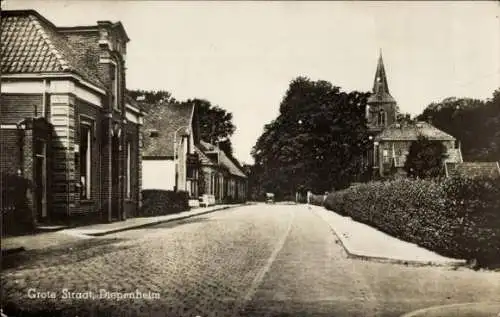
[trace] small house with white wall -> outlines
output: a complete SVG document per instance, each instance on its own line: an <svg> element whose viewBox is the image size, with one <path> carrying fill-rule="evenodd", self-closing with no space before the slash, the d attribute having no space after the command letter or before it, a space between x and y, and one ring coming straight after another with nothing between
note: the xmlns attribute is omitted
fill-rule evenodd
<svg viewBox="0 0 500 317"><path fill-rule="evenodd" d="M199 141L198 117L195 106L191 104L167 103L162 103L152 107L144 120L142 163L143 180L142 185L142 190L157 190L186 191L189 195L191 205L197 205L198 199L198 156L195 150L195 146Z"/></svg>

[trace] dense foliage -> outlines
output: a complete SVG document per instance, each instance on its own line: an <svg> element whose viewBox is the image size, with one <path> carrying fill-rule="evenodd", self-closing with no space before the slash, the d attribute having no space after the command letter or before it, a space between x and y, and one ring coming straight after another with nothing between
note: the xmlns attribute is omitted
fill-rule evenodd
<svg viewBox="0 0 500 317"><path fill-rule="evenodd" d="M176 213L184 211L189 210L189 197L188 193L184 191L180 191L174 192L175 191L157 190L142 190L143 204L139 212L139 216L155 216Z"/></svg>
<svg viewBox="0 0 500 317"><path fill-rule="evenodd" d="M298 77L292 81L281 103L279 116L266 126L253 149L252 154L256 163L252 169L253 181L259 188L254 190L260 196L267 191L276 193L276 199L294 198L297 191L313 190L323 192L332 188L341 188L346 186L361 169L359 158L368 140L364 115L368 93L346 92L326 81L312 81L308 78Z"/></svg>
<svg viewBox="0 0 500 317"><path fill-rule="evenodd" d="M469 161L500 161L500 88L493 93L492 99L486 100L482 100L467 98L447 98L437 103L431 103L418 118L420 120L430 120L434 126L456 137L461 143L464 160Z"/></svg>
<svg viewBox="0 0 500 317"><path fill-rule="evenodd" d="M426 180L401 179L392 181L361 184L329 195L324 203L325 208L350 217L357 221L365 223L400 239L411 242L446 256L478 261L480 265L500 264L500 180L479 179L449 178L441 182Z"/></svg>
<svg viewBox="0 0 500 317"><path fill-rule="evenodd" d="M404 167L409 177L428 178L437 177L442 173L443 163L446 157L446 147L441 141L431 140L424 137L419 137L419 139L411 143Z"/></svg>

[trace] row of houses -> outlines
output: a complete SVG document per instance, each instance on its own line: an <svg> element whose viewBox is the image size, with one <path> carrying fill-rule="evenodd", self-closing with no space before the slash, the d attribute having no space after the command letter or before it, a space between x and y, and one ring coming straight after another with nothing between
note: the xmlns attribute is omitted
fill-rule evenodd
<svg viewBox="0 0 500 317"><path fill-rule="evenodd" d="M247 177L238 162L233 159L220 149L217 144L211 144L201 139L199 131L198 113L195 104L175 104L156 105L154 112L146 117L143 128L142 166L143 170L143 190L179 190L186 191L189 195L191 206L198 206L200 196L207 196L215 203L244 201L247 196Z"/></svg>
<svg viewBox="0 0 500 317"><path fill-rule="evenodd" d="M58 27L34 10L2 11L1 24L0 167L2 195L2 214L22 203L30 211L34 223L40 223L84 217L94 217L104 221L122 220L137 215L141 206L141 189L163 189L188 191L194 206L200 192L216 195L218 201L233 200L244 200L246 196L246 177L239 167L216 146L205 143L200 139L195 106L165 106L163 112L147 114L139 102L129 97L126 90L126 62L127 44L130 40L121 22L99 21L94 25L70 27ZM26 184L21 192L18 184Z"/></svg>

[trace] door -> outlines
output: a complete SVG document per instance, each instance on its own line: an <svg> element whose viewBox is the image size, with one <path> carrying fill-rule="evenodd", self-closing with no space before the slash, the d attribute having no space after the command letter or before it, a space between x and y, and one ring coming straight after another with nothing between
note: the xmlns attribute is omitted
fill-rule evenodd
<svg viewBox="0 0 500 317"><path fill-rule="evenodd" d="M120 174L119 145L119 137L115 136L112 139L112 148L111 173L112 195L111 199L112 207L112 219L116 220L120 218L121 209L120 198Z"/></svg>
<svg viewBox="0 0 500 317"><path fill-rule="evenodd" d="M46 143L38 139L35 144L34 176L35 190L35 205L37 217L40 220L44 220L47 216L47 175L46 152Z"/></svg>

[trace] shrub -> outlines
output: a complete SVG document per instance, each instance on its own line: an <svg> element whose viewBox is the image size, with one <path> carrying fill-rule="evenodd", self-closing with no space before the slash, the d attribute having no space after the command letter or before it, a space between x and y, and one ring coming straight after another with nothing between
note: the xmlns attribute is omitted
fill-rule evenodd
<svg viewBox="0 0 500 317"><path fill-rule="evenodd" d="M323 205L324 201L324 195L316 195L312 194L310 198L310 204L321 206Z"/></svg>
<svg viewBox="0 0 500 317"><path fill-rule="evenodd" d="M2 234L6 235L27 233L31 232L35 229L33 225L33 215L27 197L27 191L32 190L30 181L20 176L13 174L5 174L2 175L0 187L2 189L1 194L1 199L2 203L0 207L2 214Z"/></svg>
<svg viewBox="0 0 500 317"><path fill-rule="evenodd" d="M189 210L189 196L187 192L183 191L173 192L175 191L155 190L143 190L142 193L143 200L143 204L139 212L139 216L154 216L171 214L176 213L183 211Z"/></svg>
<svg viewBox="0 0 500 317"><path fill-rule="evenodd" d="M356 220L375 227L382 231L399 238L416 244L446 256L477 260L481 264L500 263L500 180L478 180L458 178L450 178L443 181L402 179L385 182L374 182L356 186L329 195L324 204L326 208L351 217Z"/></svg>

